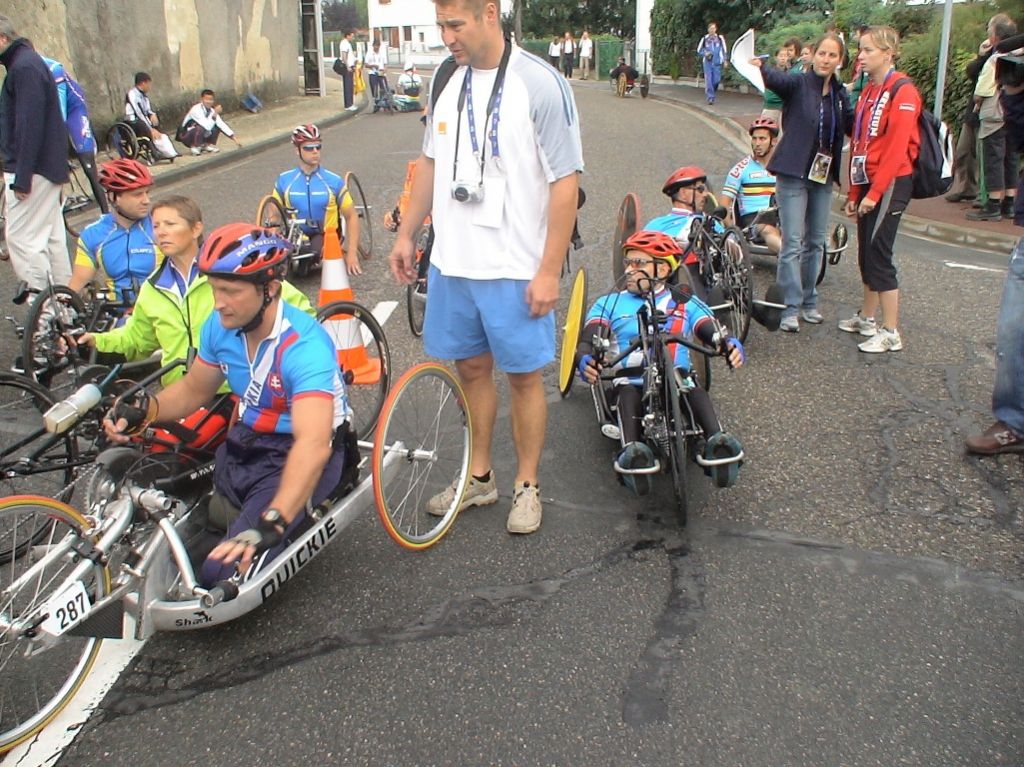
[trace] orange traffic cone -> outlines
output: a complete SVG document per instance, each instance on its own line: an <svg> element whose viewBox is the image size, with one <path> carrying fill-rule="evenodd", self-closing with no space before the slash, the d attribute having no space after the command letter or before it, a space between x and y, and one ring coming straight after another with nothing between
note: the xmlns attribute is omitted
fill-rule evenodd
<svg viewBox="0 0 1024 767"><path fill-rule="evenodd" d="M344 371L351 374L351 379L346 382L360 384L375 384L381 379L381 359L368 357L362 335L360 322L351 315L342 313L327 318L322 324L334 341L337 351L338 362ZM339 237L336 228L325 229L322 256L321 285L318 302L320 309L338 300L354 301L355 299L348 277Z"/></svg>

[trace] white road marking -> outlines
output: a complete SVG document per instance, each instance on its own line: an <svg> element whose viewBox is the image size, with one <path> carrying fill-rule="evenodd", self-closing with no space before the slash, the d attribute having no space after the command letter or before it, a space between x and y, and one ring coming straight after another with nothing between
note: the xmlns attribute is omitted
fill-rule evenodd
<svg viewBox="0 0 1024 767"><path fill-rule="evenodd" d="M370 311L383 329L385 324L398 305L398 301L384 301L379 303ZM363 325L362 332L364 346L369 344L372 338L367 328Z"/></svg>
<svg viewBox="0 0 1024 767"><path fill-rule="evenodd" d="M967 264L950 261L945 261L944 264L947 267L968 270L1001 273L1005 271L1005 270L997 268L985 267L972 264Z"/></svg>

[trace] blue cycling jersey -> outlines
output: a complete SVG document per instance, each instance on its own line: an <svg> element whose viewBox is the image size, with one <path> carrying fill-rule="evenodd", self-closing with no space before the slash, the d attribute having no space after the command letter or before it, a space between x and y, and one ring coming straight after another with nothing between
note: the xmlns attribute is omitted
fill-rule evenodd
<svg viewBox="0 0 1024 767"><path fill-rule="evenodd" d="M643 228L644 230L662 232L676 239L684 249L689 246L691 224L701 216L691 211L674 207L670 213L651 220Z"/></svg>
<svg viewBox="0 0 1024 767"><path fill-rule="evenodd" d="M646 303L645 299L628 291L605 294L598 298L588 313L586 322L588 326L595 323L609 328L611 345L607 358L612 360L639 336L638 313ZM655 296L656 307L667 316L662 329L668 332L680 334L692 341L697 327L704 322L713 319L713 313L705 303L695 296L681 306L667 289L662 288ZM681 344L670 344L675 367L689 369L689 350ZM616 370L625 367L640 367L645 363L640 349L633 352L617 366ZM623 377L614 379L613 384L628 383L639 385L643 382L641 377Z"/></svg>
<svg viewBox="0 0 1024 767"><path fill-rule="evenodd" d="M213 313L204 323L200 335L199 361L219 368L226 378L232 391L240 398L239 411L240 421L257 432L292 434L291 408L294 401L305 396L332 397L334 402L334 428L351 416L344 383L340 375L335 346L325 330L311 316L283 301L278 303L278 312L273 330L259 345L250 361L245 337L236 330L224 328L217 313Z"/></svg>
<svg viewBox="0 0 1024 767"><path fill-rule="evenodd" d="M163 255L155 241L150 216L134 222L127 229L118 224L113 213L106 213L80 233L74 264L103 270L107 277L108 286L115 290L119 298L125 298L124 291L131 290L148 277L163 260ZM134 297L129 295L130 301L134 303Z"/></svg>
<svg viewBox="0 0 1024 767"><path fill-rule="evenodd" d="M759 212L771 205L771 196L775 194L776 177L751 156L747 156L734 166L727 175L723 187L723 194L737 201L738 209L737 213L740 217Z"/></svg>
<svg viewBox="0 0 1024 767"><path fill-rule="evenodd" d="M298 167L280 174L275 185L274 194L286 208L295 208L297 217L305 220L302 230L306 235L313 235L331 228L341 231L339 220L339 210L348 211L353 203L343 178L339 175L321 168L307 175Z"/></svg>

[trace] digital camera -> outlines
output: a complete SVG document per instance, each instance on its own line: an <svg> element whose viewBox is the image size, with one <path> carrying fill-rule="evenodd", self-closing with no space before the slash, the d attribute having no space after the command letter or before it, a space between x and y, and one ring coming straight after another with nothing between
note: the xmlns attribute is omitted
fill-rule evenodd
<svg viewBox="0 0 1024 767"><path fill-rule="evenodd" d="M478 203L483 201L484 197L484 189L482 183L461 181L453 181L451 189L452 197L457 201L464 203Z"/></svg>

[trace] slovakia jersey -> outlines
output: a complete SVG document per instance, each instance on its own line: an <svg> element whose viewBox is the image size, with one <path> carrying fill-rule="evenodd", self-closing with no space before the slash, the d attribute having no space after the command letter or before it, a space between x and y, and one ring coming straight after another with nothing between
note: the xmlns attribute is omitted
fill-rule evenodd
<svg viewBox="0 0 1024 767"><path fill-rule="evenodd" d="M734 166L726 177L722 192L737 201L738 213L740 217L759 212L771 206L771 196L775 193L776 181L775 176L751 156L747 156Z"/></svg>
<svg viewBox="0 0 1024 767"><path fill-rule="evenodd" d="M232 392L239 397L239 419L256 432L292 434L291 407L296 400L311 396L332 398L334 403L333 427L337 427L351 416L344 384L340 375L335 346L327 333L314 319L296 307L281 301L278 305L278 313L272 333L259 344L252 360L248 357L245 338L237 330L224 328L216 311L205 321L201 331L199 361L218 368L226 377Z"/></svg>
<svg viewBox="0 0 1024 767"><path fill-rule="evenodd" d="M344 180L341 176L321 167L308 176L298 167L280 174L275 185L274 194L286 208L294 208L297 212L297 217L307 222L301 228L306 235L313 235L332 228L343 232L339 220L339 210L348 210L353 204Z"/></svg>
<svg viewBox="0 0 1024 767"><path fill-rule="evenodd" d="M128 300L135 302L131 291L144 281L163 261L163 254L155 243L151 220L149 216L134 222L126 229L118 224L113 213L107 213L81 231L78 242L74 264L101 270L107 275L107 284L116 291L118 298L126 298L124 292L129 290Z"/></svg>
<svg viewBox="0 0 1024 767"><path fill-rule="evenodd" d="M645 299L628 291L622 291L601 296L591 308L587 316L586 325L598 324L609 328L611 345L607 354L609 360L613 359L639 336L638 313L646 303ZM656 307L668 317L661 328L667 332L681 334L692 341L697 327L705 321L713 320L713 312L700 299L693 297L681 306L668 290L664 288L656 294ZM690 370L689 350L681 344L669 344L675 367ZM645 363L642 351L638 348L617 366L616 370L626 367L642 367ZM618 377L612 382L616 385L627 383L641 386L642 377Z"/></svg>

